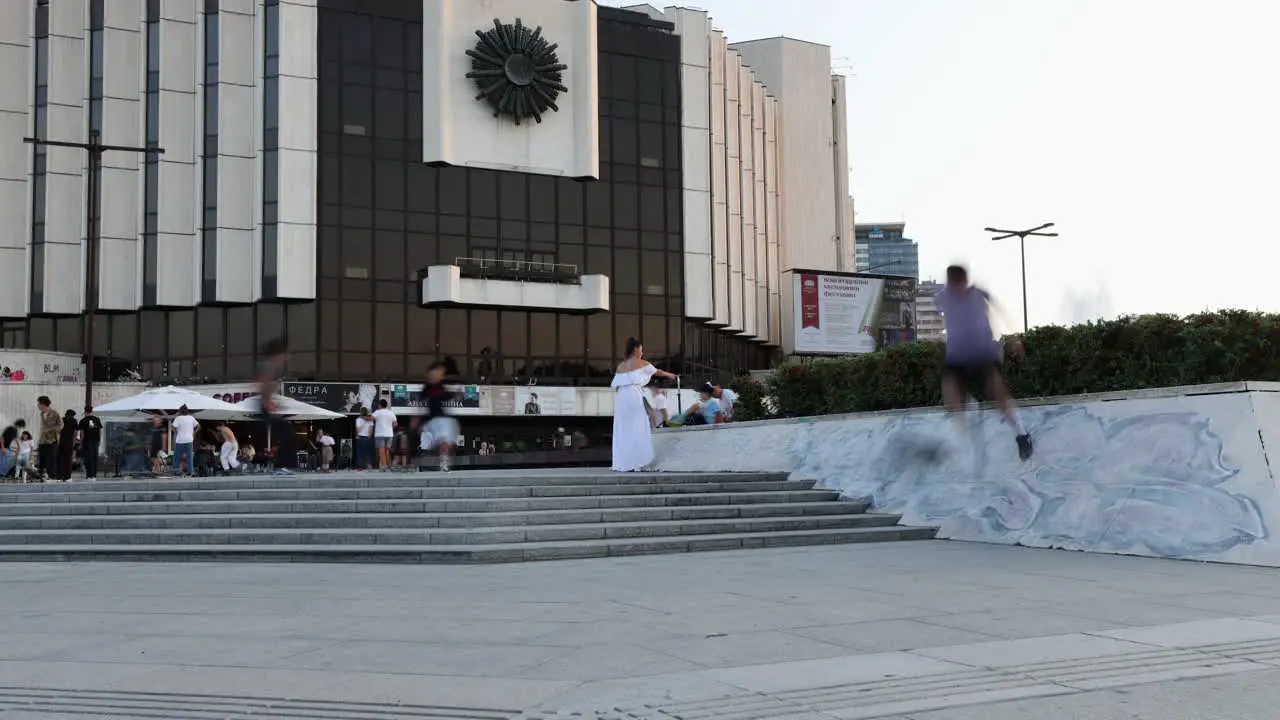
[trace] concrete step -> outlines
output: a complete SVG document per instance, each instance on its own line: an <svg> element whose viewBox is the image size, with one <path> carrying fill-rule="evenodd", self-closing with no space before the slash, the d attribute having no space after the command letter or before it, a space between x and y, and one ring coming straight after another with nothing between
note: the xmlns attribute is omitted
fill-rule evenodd
<svg viewBox="0 0 1280 720"><path fill-rule="evenodd" d="M680 520L685 521L719 519L862 514L867 509L863 503L825 501L692 506L669 506L601 509L597 508L518 511L371 513L272 513L97 515L52 515L0 516L0 530L70 530L115 529L127 530L245 528L270 529L315 528L462 528L565 524Z"/></svg>
<svg viewBox="0 0 1280 720"><path fill-rule="evenodd" d="M652 483L613 485L556 485L364 488L355 487L333 488L178 490L110 492L84 492L77 489L69 489L63 492L16 493L0 496L0 502L8 504L74 502L80 503L266 500L405 500L510 498L527 497L560 497L590 495L626 495L807 490L813 487L812 481L785 481L751 481Z"/></svg>
<svg viewBox="0 0 1280 720"><path fill-rule="evenodd" d="M895 526L900 518L894 515L847 514L837 515L592 523L466 528L320 528L264 529L257 528L161 529L126 530L98 529L76 530L72 529L0 530L0 547L37 544L109 545L158 545L171 544L194 545L350 545L479 545L621 538L746 533Z"/></svg>
<svg viewBox="0 0 1280 720"><path fill-rule="evenodd" d="M15 503L0 505L0 517L58 516L71 515L135 515L349 513L469 513L648 507L824 502L839 500L839 493L819 490L776 491L724 493L720 492L634 495L597 495L497 498L394 499L302 500L255 500L233 501L203 500L179 502L83 502Z"/></svg>
<svg viewBox="0 0 1280 720"><path fill-rule="evenodd" d="M95 482L0 484L0 503L10 502L9 496L52 493L146 493L203 490L279 490L377 488L440 488L622 485L670 484L720 482L775 482L787 480L787 473L615 473L607 471L571 474L528 470L528 474L487 472L421 473L412 472L304 473L288 477L261 476L198 478L193 479L165 478L138 480L102 480Z"/></svg>
<svg viewBox="0 0 1280 720"><path fill-rule="evenodd" d="M86 544L0 545L0 561L64 561L97 560L137 561L191 561L477 563L511 562L773 547L931 539L936 533L935 528L889 527L863 527L665 537L651 537L465 546L455 545L165 545L100 545Z"/></svg>

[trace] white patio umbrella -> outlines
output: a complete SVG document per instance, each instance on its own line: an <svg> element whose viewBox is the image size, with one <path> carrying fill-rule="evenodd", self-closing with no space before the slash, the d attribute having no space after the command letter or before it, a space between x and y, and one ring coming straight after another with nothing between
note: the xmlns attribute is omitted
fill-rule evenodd
<svg viewBox="0 0 1280 720"><path fill-rule="evenodd" d="M346 418L344 414L302 402L298 400L279 395L274 395L273 399L277 407L276 415L282 418L293 421L305 421L339 419ZM233 406L241 411L246 419L257 419L261 413L261 396L252 396Z"/></svg>
<svg viewBox="0 0 1280 720"><path fill-rule="evenodd" d="M114 419L144 420L156 417L168 418L178 414L184 405L191 415L199 419L218 420L238 419L244 412L234 405L182 387L168 386L149 389L139 394L94 407L95 414Z"/></svg>

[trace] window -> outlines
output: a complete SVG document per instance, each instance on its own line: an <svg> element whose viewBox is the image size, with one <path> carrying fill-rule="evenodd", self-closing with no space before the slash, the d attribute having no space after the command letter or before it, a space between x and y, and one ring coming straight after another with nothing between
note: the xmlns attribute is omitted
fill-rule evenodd
<svg viewBox="0 0 1280 720"><path fill-rule="evenodd" d="M203 166L202 200L203 206L202 243L202 294L206 302L216 300L217 265L218 189L218 125L219 105L218 70L220 58L220 38L217 0L205 0L203 17L204 25L204 76L203 101L204 121L202 162Z"/></svg>
<svg viewBox="0 0 1280 720"><path fill-rule="evenodd" d="M280 37L278 0L265 0L263 27L264 37L263 98L262 209L263 295L267 298L276 298L278 290L279 256L278 240L279 164L278 140L279 130L279 53Z"/></svg>
<svg viewBox="0 0 1280 720"><path fill-rule="evenodd" d="M33 314L43 312L46 197L47 147L42 145L36 145L34 151L34 166L32 182L32 213L31 236L32 264L30 309ZM34 98L33 127L32 131L34 138L47 139L48 121L49 43L49 0L37 0L35 14Z"/></svg>
<svg viewBox="0 0 1280 720"><path fill-rule="evenodd" d="M152 306L158 303L158 248L159 154L149 153L144 160L143 234L143 305ZM148 0L144 27L146 56L145 103L145 139L147 148L159 146L160 113L160 0Z"/></svg>
<svg viewBox="0 0 1280 720"><path fill-rule="evenodd" d="M90 25L89 42L90 64L89 89L89 133L102 133L103 111L103 88L105 53L103 36L104 30L104 0L90 0Z"/></svg>

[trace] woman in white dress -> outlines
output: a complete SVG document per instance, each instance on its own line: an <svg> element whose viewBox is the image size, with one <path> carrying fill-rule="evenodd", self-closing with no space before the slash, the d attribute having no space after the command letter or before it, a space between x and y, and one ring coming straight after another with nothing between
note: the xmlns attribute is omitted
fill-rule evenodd
<svg viewBox="0 0 1280 720"><path fill-rule="evenodd" d="M650 415L646 407L643 389L654 375L674 379L676 375L658 369L643 358L643 348L637 339L632 338L627 341L625 359L619 365L611 385L615 393L615 406L612 445L612 471L629 472L642 470L652 462L654 456L651 438L651 426Z"/></svg>

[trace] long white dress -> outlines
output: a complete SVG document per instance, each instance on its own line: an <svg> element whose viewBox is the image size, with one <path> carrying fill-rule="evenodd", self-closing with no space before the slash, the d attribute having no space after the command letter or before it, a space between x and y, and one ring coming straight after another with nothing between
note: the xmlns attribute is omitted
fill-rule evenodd
<svg viewBox="0 0 1280 720"><path fill-rule="evenodd" d="M645 408L643 390L657 370L651 365L646 365L631 371L616 373L611 385L615 392L612 450L612 471L629 472L641 470L653 461L654 453L652 444L650 418Z"/></svg>

